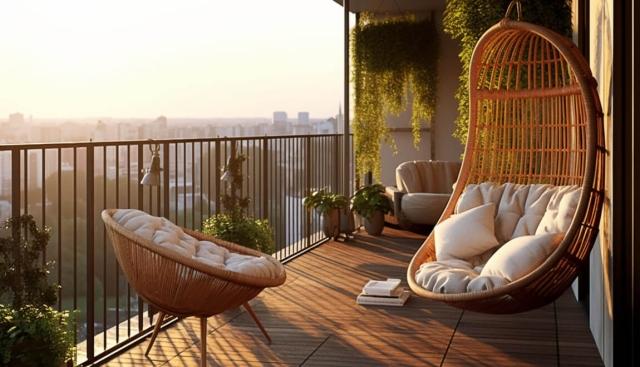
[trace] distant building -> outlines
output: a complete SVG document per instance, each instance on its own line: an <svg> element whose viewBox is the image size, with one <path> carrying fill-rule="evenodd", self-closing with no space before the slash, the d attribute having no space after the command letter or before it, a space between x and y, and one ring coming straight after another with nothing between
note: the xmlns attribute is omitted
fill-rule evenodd
<svg viewBox="0 0 640 367"><path fill-rule="evenodd" d="M115 131L110 131L106 123L101 120L100 119L97 123L93 136L94 141L103 141L114 140L118 137L112 135L117 135L117 129L112 129Z"/></svg>
<svg viewBox="0 0 640 367"><path fill-rule="evenodd" d="M10 197L11 193L11 156L8 154L0 154L0 198L6 198Z"/></svg>
<svg viewBox="0 0 640 367"><path fill-rule="evenodd" d="M288 116L286 112L284 111L276 111L274 112L273 113L273 118L272 122L274 125L277 124L286 124L288 121Z"/></svg>
<svg viewBox="0 0 640 367"><path fill-rule="evenodd" d="M325 131L327 130L331 131L328 133L337 133L338 131L338 121L336 118L332 117L326 120L327 125L324 129Z"/></svg>
<svg viewBox="0 0 640 367"><path fill-rule="evenodd" d="M168 125L168 119L164 116L160 116L150 123L154 126L154 127L159 129L166 130Z"/></svg>
<svg viewBox="0 0 640 367"><path fill-rule="evenodd" d="M134 140L139 139L139 132L137 127L129 123L122 123L122 122L118 124L118 140Z"/></svg>
<svg viewBox="0 0 640 367"><path fill-rule="evenodd" d="M314 126L316 135L317 134L332 134L336 132L336 119L334 118L329 118L329 119L317 122Z"/></svg>
<svg viewBox="0 0 640 367"><path fill-rule="evenodd" d="M164 116L160 116L155 119L147 123L142 124L138 129L139 133L138 134L140 139L160 139L168 137L168 119ZM181 133L185 130L181 129L179 133Z"/></svg>
<svg viewBox="0 0 640 367"><path fill-rule="evenodd" d="M339 108L338 114L336 117L336 127L335 132L339 133L343 133L344 129L344 117L342 111L342 107L340 103Z"/></svg>
<svg viewBox="0 0 640 367"><path fill-rule="evenodd" d="M23 126L25 122L24 117L25 116L21 113L14 113L9 115L9 119L8 121L10 125L15 126Z"/></svg>
<svg viewBox="0 0 640 367"><path fill-rule="evenodd" d="M282 111L275 111L273 114L273 122L272 133L276 135L280 135L289 134L291 130L290 125L288 121L288 116L286 112Z"/></svg>
<svg viewBox="0 0 640 367"><path fill-rule="evenodd" d="M298 118L297 123L300 124L309 124L310 118L309 112L298 112Z"/></svg>
<svg viewBox="0 0 640 367"><path fill-rule="evenodd" d="M313 127L310 123L309 112L299 112L298 117L296 123L292 125L292 133L296 135L300 135L309 134L313 133Z"/></svg>
<svg viewBox="0 0 640 367"><path fill-rule="evenodd" d="M7 121L6 128L3 129L3 137L9 141L18 142L24 142L28 141L29 137L29 130L25 121L23 113L14 113L9 115L9 119Z"/></svg>

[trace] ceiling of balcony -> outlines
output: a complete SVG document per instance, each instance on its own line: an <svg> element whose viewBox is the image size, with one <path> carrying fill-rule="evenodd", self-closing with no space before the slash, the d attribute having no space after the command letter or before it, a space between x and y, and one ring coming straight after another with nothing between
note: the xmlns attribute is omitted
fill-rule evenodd
<svg viewBox="0 0 640 367"><path fill-rule="evenodd" d="M444 9L445 5L445 0L350 0L350 10L355 13L361 12L386 13L424 12L427 11ZM333 0L342 6L343 0Z"/></svg>

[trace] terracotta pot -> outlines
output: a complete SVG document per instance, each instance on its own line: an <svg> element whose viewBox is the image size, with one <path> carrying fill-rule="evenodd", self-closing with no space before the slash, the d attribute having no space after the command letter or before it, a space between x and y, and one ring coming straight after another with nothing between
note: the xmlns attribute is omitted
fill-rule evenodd
<svg viewBox="0 0 640 367"><path fill-rule="evenodd" d="M384 213L380 211L377 211L372 214L370 218L364 218L364 226L367 233L371 235L377 236L381 234L384 228Z"/></svg>
<svg viewBox="0 0 640 367"><path fill-rule="evenodd" d="M340 210L340 232L347 234L352 234L356 228L354 216L353 212L349 208L345 208Z"/></svg>
<svg viewBox="0 0 640 367"><path fill-rule="evenodd" d="M340 235L340 214L339 209L331 209L330 211L322 215L322 226L323 232L327 237L336 238Z"/></svg>

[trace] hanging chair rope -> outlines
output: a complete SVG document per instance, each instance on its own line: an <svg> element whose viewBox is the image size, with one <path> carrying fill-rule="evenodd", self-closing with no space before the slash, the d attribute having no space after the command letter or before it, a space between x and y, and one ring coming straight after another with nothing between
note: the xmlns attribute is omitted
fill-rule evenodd
<svg viewBox="0 0 640 367"><path fill-rule="evenodd" d="M522 8L520 0L514 0L509 3L509 4L505 14L505 19L509 19L514 8L516 8L516 15L517 15L516 19L517 21L521 21L522 17Z"/></svg>

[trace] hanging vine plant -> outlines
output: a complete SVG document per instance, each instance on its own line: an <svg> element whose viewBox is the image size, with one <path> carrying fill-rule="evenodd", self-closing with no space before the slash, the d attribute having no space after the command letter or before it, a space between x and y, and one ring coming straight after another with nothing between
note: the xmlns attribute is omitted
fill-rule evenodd
<svg viewBox="0 0 640 367"><path fill-rule="evenodd" d="M418 20L411 16L393 17L382 19L376 18L369 14L362 14L352 33L352 48L353 80L355 87L355 114L353 123L356 157L356 165L359 175L369 171L373 172L375 177L380 178L380 148L383 141L389 143L395 151L395 144L390 136L385 118L387 114L397 115L405 109L408 95L412 96L412 111L411 122L414 141L414 145L418 146L421 136L421 126L423 122L431 121L435 111L437 80L437 64L439 52L439 41L436 27L430 19Z"/></svg>
<svg viewBox="0 0 640 367"><path fill-rule="evenodd" d="M459 78L460 82L456 94L456 99L458 103L458 114L454 136L460 140L462 144L466 144L469 121L469 78L469 67L473 51L477 42L484 32L499 21L504 15L511 0L447 0L443 22L444 31L460 42L461 50L459 55L462 66L462 71ZM541 25L562 34L571 36L571 11L570 0L528 0L522 2L523 21Z"/></svg>

